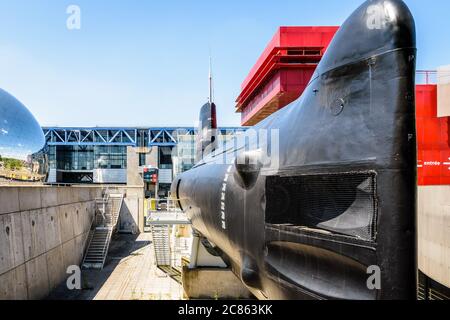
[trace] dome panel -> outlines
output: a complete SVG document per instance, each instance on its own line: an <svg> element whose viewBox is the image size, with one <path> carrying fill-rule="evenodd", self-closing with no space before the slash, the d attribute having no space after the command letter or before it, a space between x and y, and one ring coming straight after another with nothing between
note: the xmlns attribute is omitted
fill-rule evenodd
<svg viewBox="0 0 450 320"><path fill-rule="evenodd" d="M46 144L44 135L41 127L35 118L25 106L15 98L4 90L0 89L0 184L4 184L9 181L46 181L48 170L48 160L45 148Z"/></svg>

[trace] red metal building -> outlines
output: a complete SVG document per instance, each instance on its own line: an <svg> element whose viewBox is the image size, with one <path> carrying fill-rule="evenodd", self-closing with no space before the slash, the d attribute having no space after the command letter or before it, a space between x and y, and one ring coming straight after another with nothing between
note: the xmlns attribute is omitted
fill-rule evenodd
<svg viewBox="0 0 450 320"><path fill-rule="evenodd" d="M241 93L237 99L236 111L242 114L242 126L248 126L255 125L273 113L299 98L305 89L324 53L339 27L280 27L243 83Z"/></svg>
<svg viewBox="0 0 450 320"><path fill-rule="evenodd" d="M418 149L418 181L420 186L433 185L450 185L450 117L438 117L437 104L437 91L438 89L436 84L422 84L416 86L417 131Z"/></svg>

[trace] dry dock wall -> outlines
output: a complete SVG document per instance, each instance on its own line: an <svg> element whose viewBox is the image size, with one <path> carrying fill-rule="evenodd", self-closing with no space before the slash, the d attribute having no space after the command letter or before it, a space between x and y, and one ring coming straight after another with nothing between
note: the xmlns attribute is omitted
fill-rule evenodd
<svg viewBox="0 0 450 320"><path fill-rule="evenodd" d="M36 300L45 298L56 286L67 278L66 271L68 266L81 264L86 240L90 231L91 223L95 213L95 198L101 197L101 188L95 187L41 187L0 187L0 300L11 299L17 300L28 299Z"/></svg>

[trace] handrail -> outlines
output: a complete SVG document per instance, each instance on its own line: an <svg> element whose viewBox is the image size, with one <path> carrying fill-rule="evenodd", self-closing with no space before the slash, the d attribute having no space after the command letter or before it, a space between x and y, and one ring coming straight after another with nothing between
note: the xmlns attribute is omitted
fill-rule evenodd
<svg viewBox="0 0 450 320"><path fill-rule="evenodd" d="M97 212L98 210L96 200L98 199L94 199L94 203L95 205L93 217L92 217L90 225L90 230L87 237L86 238L85 242L84 240L83 261L81 262L82 264L84 260L91 243L92 243L93 237L93 231L92 231L94 226L97 222Z"/></svg>
<svg viewBox="0 0 450 320"><path fill-rule="evenodd" d="M416 73L417 83L420 84L426 84L426 85L430 84L434 84L438 81L436 80L437 76L437 71L435 70L417 70Z"/></svg>
<svg viewBox="0 0 450 320"><path fill-rule="evenodd" d="M178 206L180 199L170 198L166 198L168 199L149 199L150 203L150 206L155 208L156 209L148 208L147 209L151 212L163 211L168 212L180 212L182 211Z"/></svg>
<svg viewBox="0 0 450 320"><path fill-rule="evenodd" d="M444 83L448 83L448 79L450 79L450 70L444 69L440 69L436 70L417 70L416 73L416 83L419 84L423 84L427 85L432 84L438 84L444 81Z"/></svg>
<svg viewBox="0 0 450 320"><path fill-rule="evenodd" d="M95 199L96 209L95 221L92 224L91 229L95 226L89 237L89 243L83 259L83 266L88 268L92 267L96 268L101 265L101 269L104 266L112 239L112 237L117 228L118 221L124 200L124 195L122 194L116 197L111 195L106 189L102 197ZM99 241L104 241L101 248L101 261L97 261L99 250L98 246L99 238L96 239L97 243L92 254L90 254L90 248L98 232L103 234L98 235L102 240ZM99 210L102 214L103 220L101 224L98 222ZM120 202L113 201L110 199L119 200ZM102 209L97 209L100 204Z"/></svg>
<svg viewBox="0 0 450 320"><path fill-rule="evenodd" d="M118 224L120 216L120 213L122 209L124 202L124 198L123 193L120 198L120 204L116 211L113 215L112 220L113 218L113 230L116 231L117 231Z"/></svg>

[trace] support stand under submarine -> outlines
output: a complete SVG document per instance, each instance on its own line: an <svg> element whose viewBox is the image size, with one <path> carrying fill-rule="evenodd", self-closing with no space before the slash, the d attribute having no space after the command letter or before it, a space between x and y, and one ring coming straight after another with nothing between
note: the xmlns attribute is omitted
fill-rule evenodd
<svg viewBox="0 0 450 320"><path fill-rule="evenodd" d="M416 53L414 20L407 6L401 0L369 0L356 10L340 28L301 99L274 114L255 127L254 131L278 132L278 138L259 139L255 146L248 136L231 146L215 147L193 169L178 176L173 183L172 192L179 200L179 205L188 215L196 232L201 235L209 251L218 254L255 296L264 299L414 299L416 295L416 186L415 69ZM380 286L368 286L369 270L380 271ZM214 145L215 138L203 130L202 134ZM214 123L203 113L202 120L207 120L212 131ZM272 150L270 157L263 154L268 149ZM200 144L205 149L204 138ZM235 160L226 162L223 158Z"/></svg>

